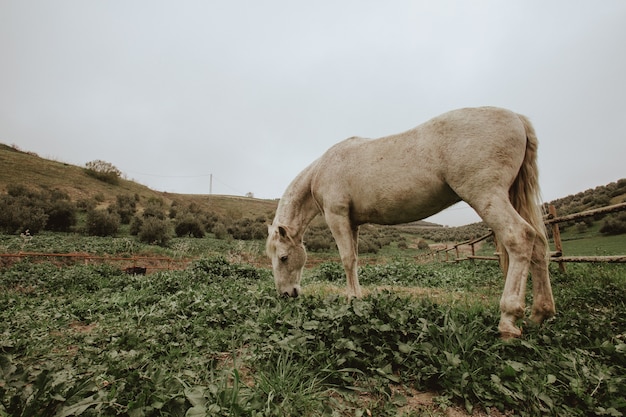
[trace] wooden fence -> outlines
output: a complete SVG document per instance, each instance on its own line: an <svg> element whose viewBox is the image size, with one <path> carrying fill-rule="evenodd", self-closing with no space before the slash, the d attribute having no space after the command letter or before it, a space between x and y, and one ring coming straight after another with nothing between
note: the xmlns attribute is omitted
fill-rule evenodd
<svg viewBox="0 0 626 417"><path fill-rule="evenodd" d="M561 223L607 214L620 211L626 211L626 203L622 203L559 217L557 216L555 206L549 205L549 212L545 219L546 226L551 228L555 249L555 251L550 252L550 260L559 264L559 268L564 271L566 262L595 262L618 263L626 263L626 255L598 256L564 256L562 243L560 235L559 223ZM475 248L476 244L493 236L493 231L478 238L454 244L454 245L418 256L418 259L429 261L458 262L468 260L494 260L499 261L501 257L497 253L492 256L482 256L476 255ZM469 255L463 255L468 250L462 251L460 248L464 246L469 246Z"/></svg>

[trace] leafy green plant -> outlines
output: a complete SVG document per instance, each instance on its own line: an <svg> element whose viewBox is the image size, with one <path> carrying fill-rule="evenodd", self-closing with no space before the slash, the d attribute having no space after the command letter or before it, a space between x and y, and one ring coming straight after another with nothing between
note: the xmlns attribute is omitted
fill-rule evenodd
<svg viewBox="0 0 626 417"><path fill-rule="evenodd" d="M0 391L0 415L97 415L140 416L163 415L367 415L419 415L421 408L407 408L411 390L436 392L438 404L470 410L489 409L517 415L618 415L626 413L626 323L625 306L626 274L622 266L571 265L566 273L551 271L559 315L541 327L525 325L522 339L502 343L496 330L499 316L497 301L503 283L498 267L486 265L415 265L398 262L361 268L369 296L350 300L338 295L306 295L293 300L276 298L270 270L232 263L218 256L199 260L182 271L165 271L143 276L128 276L115 267L77 264L61 268L49 263L18 262L0 270ZM467 293L470 298L490 297L489 302L466 302L461 299L410 295L403 291L381 290L376 285L394 288L429 287L451 294ZM338 263L320 264L308 279L322 282L344 273ZM89 238L90 245L121 246L116 239ZM44 233L38 245L53 244Z"/></svg>

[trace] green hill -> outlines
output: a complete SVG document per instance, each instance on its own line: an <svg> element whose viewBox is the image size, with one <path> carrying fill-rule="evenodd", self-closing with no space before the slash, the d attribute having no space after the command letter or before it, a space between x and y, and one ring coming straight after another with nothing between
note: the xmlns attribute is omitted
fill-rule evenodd
<svg viewBox="0 0 626 417"><path fill-rule="evenodd" d="M25 152L10 146L0 144L0 193L4 193L10 184L16 185L20 184L35 189L59 190L69 195L71 200L76 202L95 199L102 205L107 205L116 201L117 196L127 194L139 197L139 207L143 206L148 200L156 198L161 199L169 206L173 203L183 206L191 204L208 211L235 219L240 218L255 218L259 216L272 217L277 205L277 200L265 200L246 197L215 195L192 195L168 193L153 190L146 186L121 178L114 185L97 179L87 174L84 168L66 163L45 159L31 152Z"/></svg>

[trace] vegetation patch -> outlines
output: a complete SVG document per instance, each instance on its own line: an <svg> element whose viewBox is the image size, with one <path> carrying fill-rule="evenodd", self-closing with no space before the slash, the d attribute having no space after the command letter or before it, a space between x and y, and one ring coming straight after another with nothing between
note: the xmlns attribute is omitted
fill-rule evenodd
<svg viewBox="0 0 626 417"><path fill-rule="evenodd" d="M566 274L552 271L558 316L541 327L524 326L523 338L503 343L496 332L499 315L497 300L503 281L495 264L414 265L400 261L360 268L367 296L348 301L343 294L310 290L298 299L277 298L270 271L214 257L200 260L185 270L128 276L112 266L76 265L62 268L46 263L19 262L0 271L0 403L0 416L117 415L121 416L198 415L316 416L321 415L445 415L445 408L455 408L457 412L524 415L623 415L626 410L626 320L625 310L626 272L620 265L572 265ZM342 287L335 264L323 264L306 274L304 288Z"/></svg>

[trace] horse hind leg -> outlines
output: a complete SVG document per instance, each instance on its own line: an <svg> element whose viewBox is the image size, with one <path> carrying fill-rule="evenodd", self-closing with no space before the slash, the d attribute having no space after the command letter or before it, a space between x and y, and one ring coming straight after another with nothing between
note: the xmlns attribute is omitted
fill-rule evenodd
<svg viewBox="0 0 626 417"><path fill-rule="evenodd" d="M537 236L534 243L532 257L530 267L533 289L533 305L530 320L536 324L540 324L545 320L555 315L555 304L552 292L548 271L547 242L541 236Z"/></svg>
<svg viewBox="0 0 626 417"><path fill-rule="evenodd" d="M516 321L524 317L526 286L536 234L535 230L516 212L510 203L507 196L492 195L487 201L483 201L480 205L474 204L476 211L493 230L498 240L508 253L509 263L504 288L500 302L501 316L499 326L499 331L504 339L521 336L521 330L516 325Z"/></svg>

